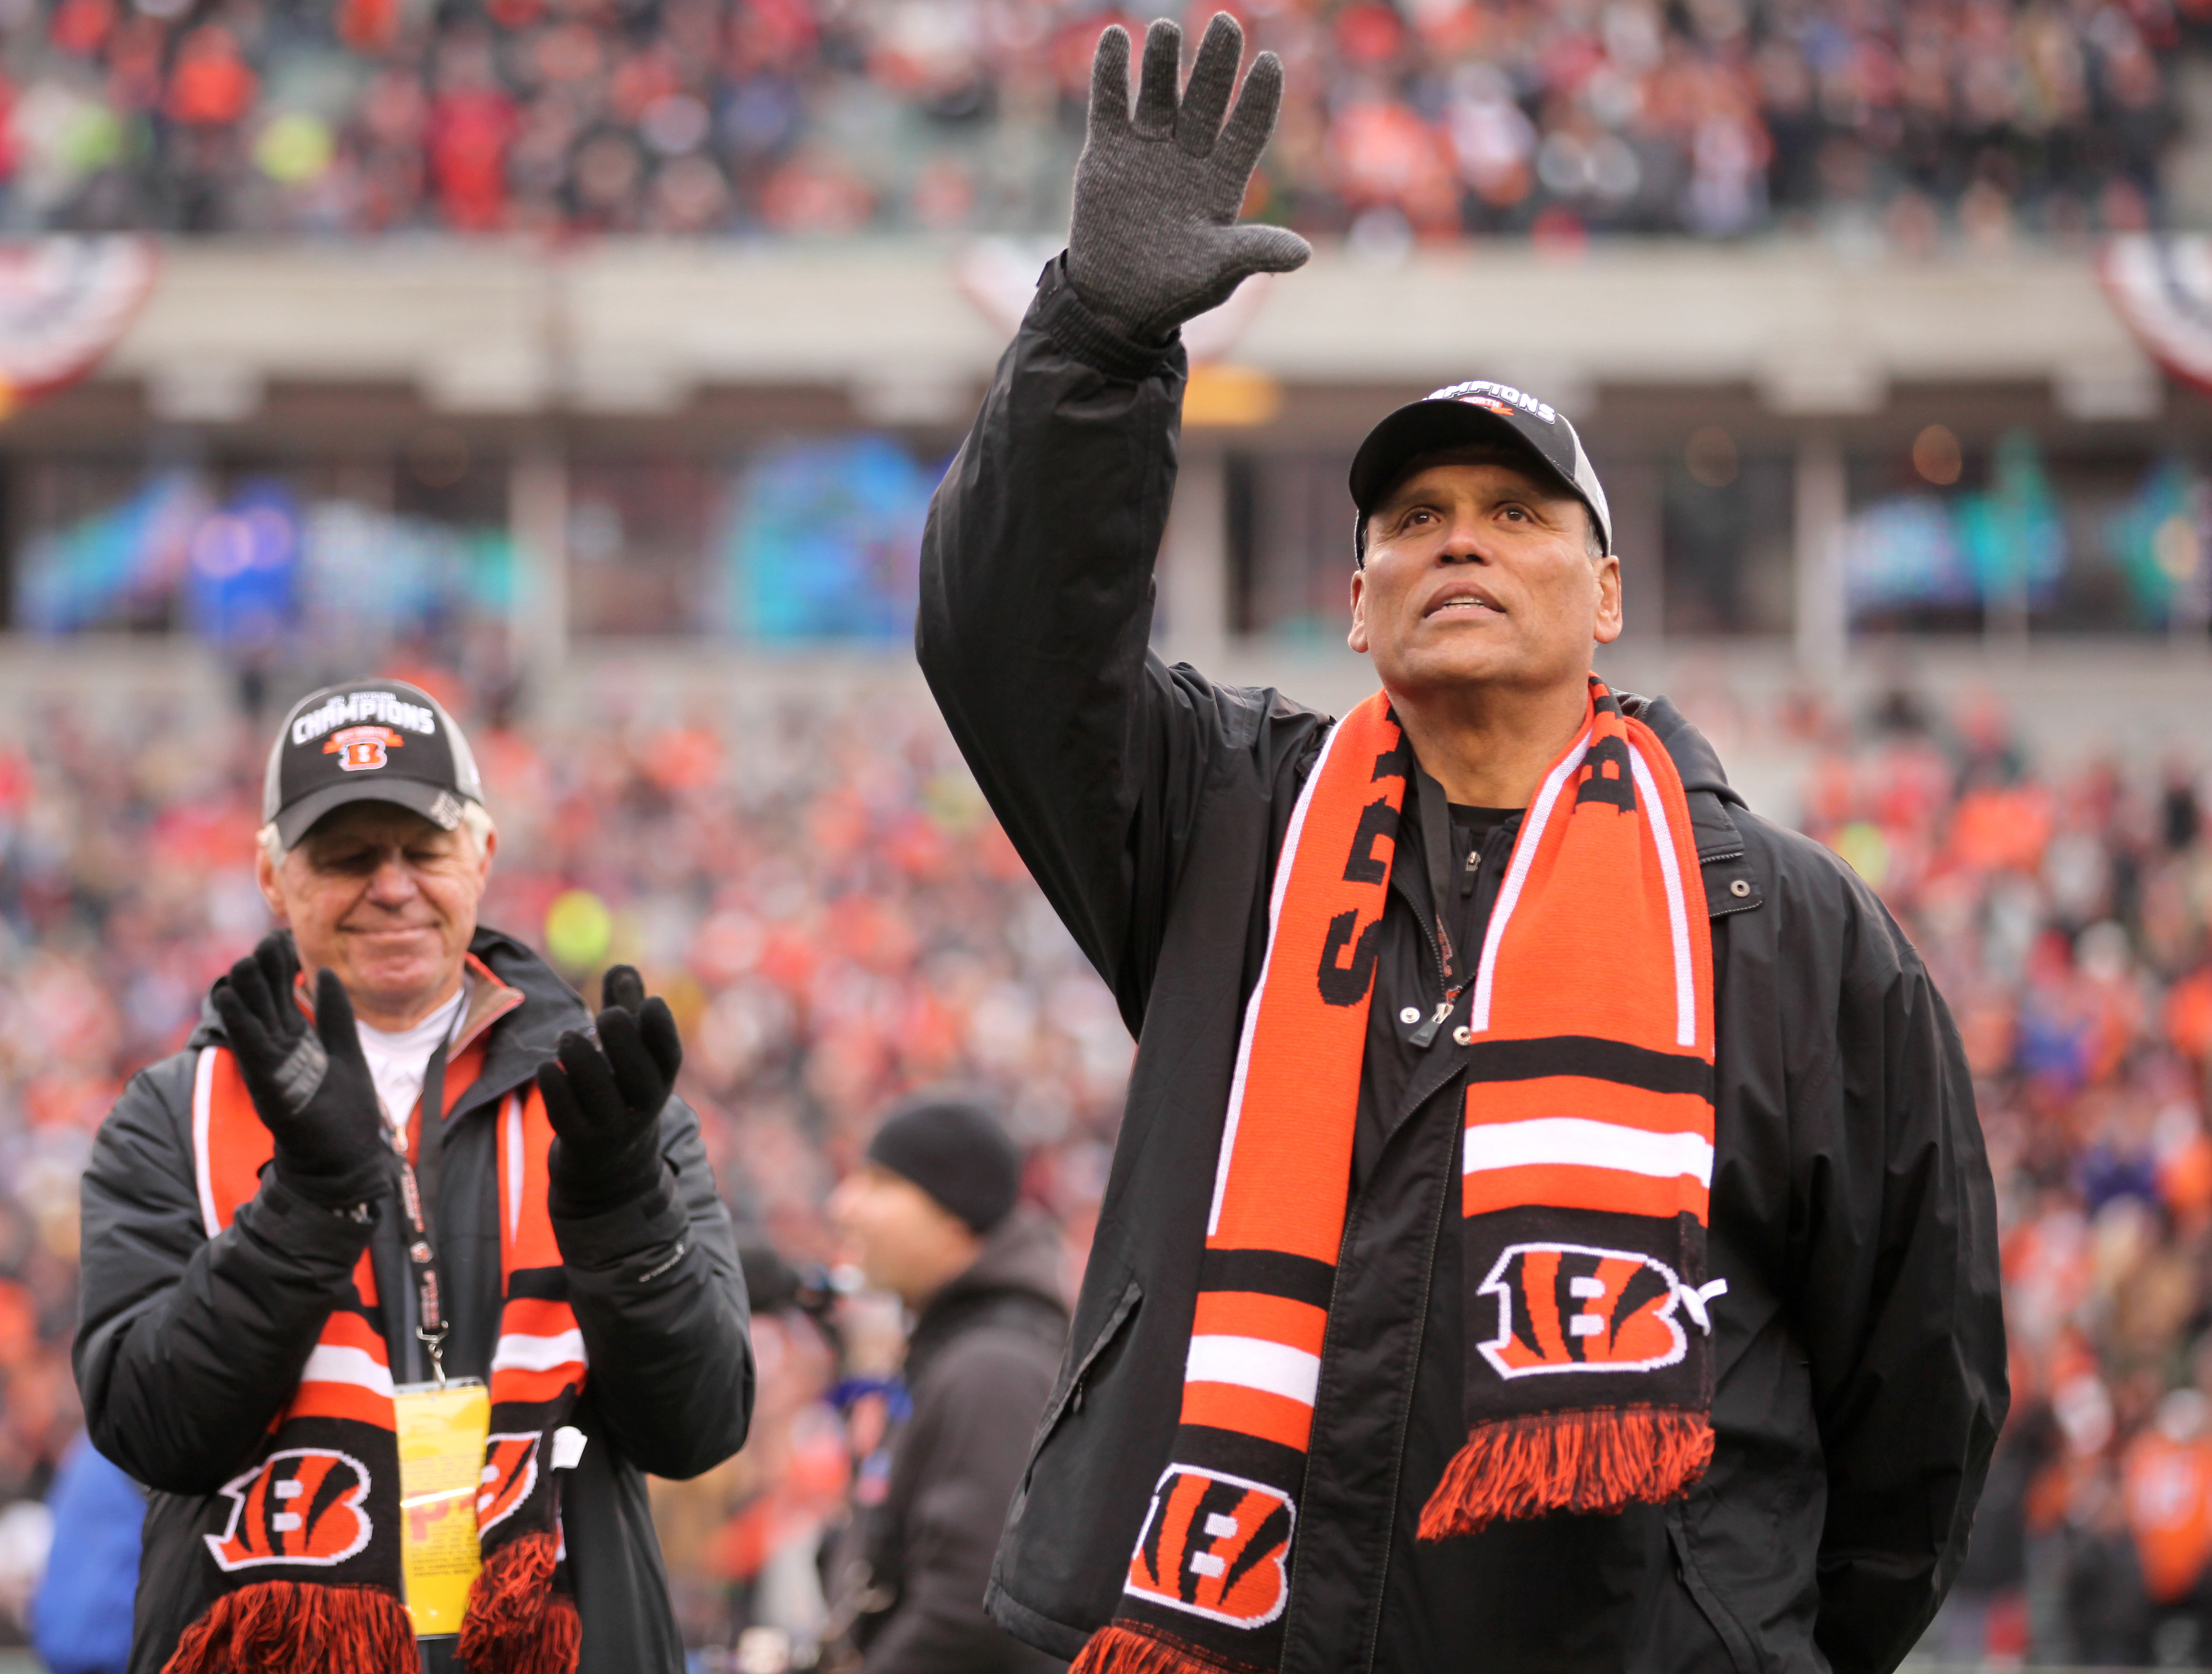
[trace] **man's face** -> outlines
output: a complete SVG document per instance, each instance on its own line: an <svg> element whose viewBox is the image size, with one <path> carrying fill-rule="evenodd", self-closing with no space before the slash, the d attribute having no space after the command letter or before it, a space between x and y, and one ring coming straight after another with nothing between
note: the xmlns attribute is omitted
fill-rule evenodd
<svg viewBox="0 0 2212 1674"><path fill-rule="evenodd" d="M873 1286L896 1294L911 1306L918 1306L972 1263L981 1245L976 1234L921 1187L894 1172L865 1162L836 1187L829 1204L831 1219L847 1244L852 1259Z"/></svg>
<svg viewBox="0 0 2212 1674"><path fill-rule="evenodd" d="M1618 560L1589 555L1587 510L1579 501L1493 452L1470 450L1419 461L1377 505L1369 519L1366 566L1352 576L1351 648L1370 657L1386 690L1409 696L1455 686L1545 687L1579 680L1588 672L1592 646L1615 639L1621 627Z"/></svg>
<svg viewBox="0 0 2212 1674"><path fill-rule="evenodd" d="M448 832L410 810L381 801L348 803L319 821L276 866L262 853L256 872L275 915L291 929L307 974L332 969L364 1019L382 1027L405 1027L449 997L458 981L496 845L495 834L488 834L482 851L465 827Z"/></svg>

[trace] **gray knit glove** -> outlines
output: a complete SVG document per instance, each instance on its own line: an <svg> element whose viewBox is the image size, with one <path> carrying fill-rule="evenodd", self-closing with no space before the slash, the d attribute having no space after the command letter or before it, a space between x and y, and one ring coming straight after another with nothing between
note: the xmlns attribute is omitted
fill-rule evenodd
<svg viewBox="0 0 2212 1674"><path fill-rule="evenodd" d="M1076 171L1066 276L1084 303L1136 340L1162 341L1184 321L1223 302L1243 279L1255 273L1294 270L1311 256L1307 241L1285 228L1235 224L1248 184L1273 127L1282 94L1282 67L1273 52L1260 53L1224 126L1243 46L1242 31L1227 14L1216 14L1204 35L1187 88L1176 98L1182 33L1171 21L1155 21L1148 31L1137 106L1132 118L1128 90L1129 37L1118 25L1105 29L1096 49L1086 143Z"/></svg>

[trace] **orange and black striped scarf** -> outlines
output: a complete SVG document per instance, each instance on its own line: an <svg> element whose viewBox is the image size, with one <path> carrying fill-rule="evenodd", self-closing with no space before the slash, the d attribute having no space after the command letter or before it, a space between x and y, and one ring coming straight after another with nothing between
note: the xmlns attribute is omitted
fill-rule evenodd
<svg viewBox="0 0 2212 1674"><path fill-rule="evenodd" d="M1449 1039L1466 1058L1462 1229L1470 1285L1463 1446L1427 1496L1419 1534L1432 1541L1554 1511L1604 1513L1681 1493L1710 1460L1711 1374L1705 1222L1712 1155L1713 1022L1710 934L1685 793L1665 748L1594 678L1584 727L1547 773L1522 823L1475 968L1466 1023ZM1267 961L1248 1005L1220 1147L1175 1444L1138 1534L1116 1617L1086 1646L1074 1674L1183 1674L1276 1667L1349 1184L1366 1026L1392 856L1413 755L1380 693L1334 727L1294 808L1274 875Z"/></svg>
<svg viewBox="0 0 2212 1674"><path fill-rule="evenodd" d="M163 1674L417 1674L421 1654L402 1599L401 1522L403 1512L386 1317L367 1251L323 1327L289 1402L273 1422L257 1458L209 1499L201 1534L216 1599L185 1632ZM483 1564L471 1592L459 1645L470 1674L569 1674L577 1665L581 1628L568 1582L558 1507L558 1440L586 1377L585 1352L546 1206L549 1123L533 1081L504 1096L495 1114L503 1307L489 1378L489 1433L474 1513ZM254 1193L274 1148L228 1047L210 1046L198 1053L193 1103L193 1143L199 1205L207 1236L217 1237ZM485 1016L446 1071L447 1112L482 1070ZM478 982L497 981L471 958ZM498 999L520 998L500 984Z"/></svg>

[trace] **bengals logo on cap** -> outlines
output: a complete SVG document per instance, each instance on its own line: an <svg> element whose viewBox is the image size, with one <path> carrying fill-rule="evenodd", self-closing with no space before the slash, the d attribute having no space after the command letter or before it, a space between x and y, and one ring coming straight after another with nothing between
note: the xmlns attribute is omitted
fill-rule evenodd
<svg viewBox="0 0 2212 1674"><path fill-rule="evenodd" d="M1477 1346L1502 1378L1571 1372L1645 1372L1678 1363L1686 1353L1686 1336L1674 1315L1684 1288L1671 1268L1647 1255L1560 1243L1529 1243L1510 1246L1501 1253L1477 1293L1498 1297L1498 1337Z"/></svg>
<svg viewBox="0 0 2212 1674"><path fill-rule="evenodd" d="M1287 1559L1296 1513L1289 1497L1267 1485L1194 1466L1170 1465L1158 1483L1124 1584L1127 1592L1150 1602L1240 1628L1258 1628L1278 1618L1287 1603Z"/></svg>
<svg viewBox="0 0 2212 1674"><path fill-rule="evenodd" d="M371 1481L366 1467L351 1455L330 1448L304 1447L280 1450L219 1489L234 1502L224 1533L204 1537L218 1565L227 1572L275 1563L326 1567L340 1564L363 1550L370 1541L373 1524L362 1507Z"/></svg>
<svg viewBox="0 0 2212 1674"><path fill-rule="evenodd" d="M477 1528L480 1534L513 1513L528 1498L537 1482L541 1433L502 1433L489 1434L477 1504Z"/></svg>
<svg viewBox="0 0 2212 1674"><path fill-rule="evenodd" d="M1463 404L1474 405L1489 410L1500 416L1510 419L1516 416L1516 409L1504 402L1481 396L1468 395L1457 397Z"/></svg>
<svg viewBox="0 0 2212 1674"><path fill-rule="evenodd" d="M324 743L323 753L337 755L340 769L349 772L382 768L388 764L388 749L402 747L405 742L398 733L387 727L370 725L344 728L332 734Z"/></svg>

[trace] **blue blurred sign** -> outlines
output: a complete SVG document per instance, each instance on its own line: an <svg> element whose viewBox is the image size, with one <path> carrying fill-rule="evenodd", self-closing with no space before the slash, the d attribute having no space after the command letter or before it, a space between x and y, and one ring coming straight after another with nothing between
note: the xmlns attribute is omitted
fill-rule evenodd
<svg viewBox="0 0 2212 1674"><path fill-rule="evenodd" d="M748 464L738 480L726 536L714 626L741 638L768 642L848 640L890 642L911 636L917 603L921 535L936 479L895 443L880 436L861 436L832 440L786 443L764 451Z"/></svg>
<svg viewBox="0 0 2212 1674"><path fill-rule="evenodd" d="M185 620L198 636L224 647L270 645L292 624L296 612L295 580L301 550L299 509L290 490L283 482L264 480L247 483L228 505L204 519L192 537L184 590Z"/></svg>

